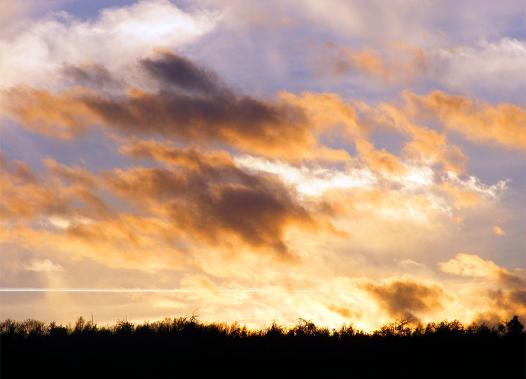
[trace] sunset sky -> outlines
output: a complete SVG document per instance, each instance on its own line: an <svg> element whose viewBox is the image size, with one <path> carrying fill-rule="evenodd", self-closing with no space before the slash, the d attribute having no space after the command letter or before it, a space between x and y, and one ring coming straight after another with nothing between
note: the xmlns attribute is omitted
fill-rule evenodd
<svg viewBox="0 0 526 379"><path fill-rule="evenodd" d="M368 331L394 319L408 318L418 322L448 320L496 322L516 314L526 318L526 17L524 0L265 1L71 0L0 1L0 318L71 322L81 315L102 324L124 319L140 321L195 314L205 322L237 322L256 328L275 322L289 325L301 318L331 327L351 323Z"/></svg>

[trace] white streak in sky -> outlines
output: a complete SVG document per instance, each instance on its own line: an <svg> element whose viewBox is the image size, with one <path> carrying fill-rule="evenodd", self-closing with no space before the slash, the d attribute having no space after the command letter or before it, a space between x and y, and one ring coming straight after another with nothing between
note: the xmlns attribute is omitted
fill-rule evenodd
<svg viewBox="0 0 526 379"><path fill-rule="evenodd" d="M0 287L0 293L40 292L51 292L74 293L184 293L211 292L207 289L179 289L181 288L165 289L137 288L31 288L27 287L21 288L14 288ZM214 292L233 293L243 293L272 292L277 290L275 289L267 288L269 289L259 288L261 289L220 289L214 290ZM313 292L313 290L305 289L296 289L294 290L286 290L284 291L297 292Z"/></svg>

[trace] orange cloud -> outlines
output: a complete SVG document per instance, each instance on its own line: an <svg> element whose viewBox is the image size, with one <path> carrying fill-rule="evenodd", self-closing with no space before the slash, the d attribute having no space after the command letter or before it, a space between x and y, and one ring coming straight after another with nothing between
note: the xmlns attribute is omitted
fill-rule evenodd
<svg viewBox="0 0 526 379"><path fill-rule="evenodd" d="M97 218L110 216L111 211L95 190L96 176L83 168L63 166L51 159L43 160L49 171L50 175L36 174L26 165L17 161L11 162L0 157L1 184L0 217L8 220L20 222L25 221L29 222L34 221L41 217L52 217Z"/></svg>
<svg viewBox="0 0 526 379"><path fill-rule="evenodd" d="M24 127L43 134L63 139L70 139L81 134L92 124L96 123L98 119L82 100L79 96L86 92L77 90L66 92L56 95L45 90L24 87L11 89L5 92L2 97L4 112L18 121Z"/></svg>
<svg viewBox="0 0 526 379"><path fill-rule="evenodd" d="M449 197L452 203L456 209L475 208L480 205L480 204L483 199L483 195L479 193L466 188L460 187L450 182L443 182L438 186L439 190L443 191L445 195Z"/></svg>
<svg viewBox="0 0 526 379"><path fill-rule="evenodd" d="M149 76L159 82L160 90L147 92L132 88L127 94L116 95L83 87L56 93L30 88L14 88L3 93L4 112L31 130L65 139L75 137L95 125L102 126L137 136L159 135L178 138L196 144L208 144L223 143L244 151L274 157L286 157L290 159L302 159L317 158L332 160L346 160L350 158L346 151L318 145L317 136L329 128L335 130L342 125L346 135L358 129L354 110L335 95L319 95L305 94L300 97L282 92L278 100L273 101L237 93L226 85L213 73L180 56L162 51L157 57L141 61L140 66ZM68 65L67 70L74 79L83 84L86 80L107 82L112 79L106 71L104 78L99 80L100 70L98 66L73 67Z"/></svg>
<svg viewBox="0 0 526 379"><path fill-rule="evenodd" d="M484 259L474 254L459 253L454 257L447 261L439 264L440 269L445 272L456 275L471 278L477 278L483 283L478 285L480 288L478 296L483 298L480 302L486 306L486 309L480 312L478 316L482 321L497 322L501 319L515 315L526 316L526 292L524 289L526 286L526 273L521 269L510 270L499 266L492 261Z"/></svg>
<svg viewBox="0 0 526 379"><path fill-rule="evenodd" d="M141 143L124 147L123 151L137 157L156 158L171 164L169 168L137 168L125 170L114 170L104 175L106 182L118 194L133 201L137 204L143 204L169 218L178 229L216 244L229 235L255 247L266 247L286 255L288 250L282 239L284 230L289 223L297 223L306 226L315 224L309 212L293 198L282 184L270 176L248 174L236 167L226 152L216 153L201 153L194 149L180 149L152 142Z"/></svg>
<svg viewBox="0 0 526 379"><path fill-rule="evenodd" d="M415 124L408 114L393 105L382 103L377 107L373 109L365 105L361 106L366 113L370 120L380 127L386 127L396 130L410 138L410 139L404 146L402 153L405 158L411 160L416 160L431 164L441 164L446 171L451 171L457 173L462 173L467 158L461 149L457 146L448 143L446 135L429 128Z"/></svg>
<svg viewBox="0 0 526 379"><path fill-rule="evenodd" d="M354 52L350 53L351 61L347 68L345 64L339 68L343 69L355 68L364 72L372 76L376 76L388 80L390 73L384 63L384 62L378 54L372 50L368 49L363 50L358 52Z"/></svg>
<svg viewBox="0 0 526 379"><path fill-rule="evenodd" d="M107 70L97 65L65 66L63 71L67 79L77 86L57 93L28 87L16 87L3 92L3 113L16 120L24 127L40 133L64 139L72 138L85 132L91 127L98 126L138 137L159 135L166 137L174 137L193 144L210 145L222 143L242 151L274 158L293 160L305 160L314 159L334 161L349 161L351 155L344 149L336 149L319 143L320 136L333 141L344 139L349 141L367 135L367 128L359 123L353 106L335 94L305 93L298 95L282 91L276 100L262 99L239 93L228 86L213 72L183 57L164 51L159 51L155 57L139 61L139 71L158 84L158 90L144 91L132 87L126 94L103 90L115 81Z"/></svg>
<svg viewBox="0 0 526 379"><path fill-rule="evenodd" d="M439 287L435 285L429 286L412 281L395 281L385 284L376 284L372 283L364 286L364 288L379 301L383 308L393 317L399 318L418 319L418 314L431 312L442 309L443 303L446 298L444 291Z"/></svg>
<svg viewBox="0 0 526 379"><path fill-rule="evenodd" d="M36 175L22 163L2 161L2 196L0 202L0 215L7 221L19 223L10 226L5 238L26 235L21 245L39 240L43 247L56 242L74 248L82 255L106 257L113 256L116 261L123 259L141 260L140 250L181 251L185 245L212 246L218 251L238 252L242 245L251 251L274 252L279 258L290 259L295 255L283 238L289 226L296 225L312 230L318 223L309 212L279 180L272 176L245 172L237 167L226 152L202 152L191 148L183 149L150 141L143 141L122 147L122 151L139 159L154 159L165 163L167 167L116 169L94 174L83 168L62 165L50 159L45 160L49 175ZM103 199L109 197L118 200L111 208ZM45 230L32 230L36 222L44 226ZM152 241L165 241L163 246Z"/></svg>
<svg viewBox="0 0 526 379"><path fill-rule="evenodd" d="M398 157L384 150L376 150L370 141L362 139L356 141L356 145L358 152L369 168L375 171L383 173L387 175L394 174L394 175L403 176L406 172L406 168Z"/></svg>
<svg viewBox="0 0 526 379"><path fill-rule="evenodd" d="M440 263L440 267L442 271L453 274L463 276L484 278L498 281L500 283L507 286L518 287L526 286L526 274L521 270L517 270L517 272L513 272L497 265L493 261L484 259L474 254L459 253L453 258L445 262Z"/></svg>
<svg viewBox="0 0 526 379"><path fill-rule="evenodd" d="M356 111L351 103L345 101L338 95L334 93L319 93L305 92L299 95L288 92L281 92L278 97L285 103L301 109L308 121L311 128L315 131L315 135L328 130L340 130L344 132L342 137L351 139L366 135L369 130L358 122L358 117Z"/></svg>
<svg viewBox="0 0 526 379"><path fill-rule="evenodd" d="M325 45L327 49L325 53L329 56L323 63L325 67L330 67L338 74L346 74L354 71L363 73L373 78L379 79L386 83L399 83L411 81L421 77L427 73L430 69L430 64L427 55L423 49L413 47L401 44L394 44L387 55L383 55L377 50L369 48L364 48L360 50L354 50L349 48L341 47L329 43Z"/></svg>
<svg viewBox="0 0 526 379"><path fill-rule="evenodd" d="M411 93L406 93L405 97L409 112L423 118L437 118L445 128L456 131L470 140L477 142L494 143L513 149L526 149L526 112L523 108L510 104L499 104L495 106L463 96L450 95L440 91L436 91L426 95L421 96Z"/></svg>
<svg viewBox="0 0 526 379"><path fill-rule="evenodd" d="M5 219L17 220L34 217L42 213L64 212L68 207L68 201L58 191L54 191L50 188L41 185L35 175L28 166L21 162L9 162L0 156L0 170L2 174L0 178L0 216Z"/></svg>
<svg viewBox="0 0 526 379"><path fill-rule="evenodd" d="M505 231L499 226L498 225L494 225L492 229L494 234L498 236L503 236L505 235Z"/></svg>

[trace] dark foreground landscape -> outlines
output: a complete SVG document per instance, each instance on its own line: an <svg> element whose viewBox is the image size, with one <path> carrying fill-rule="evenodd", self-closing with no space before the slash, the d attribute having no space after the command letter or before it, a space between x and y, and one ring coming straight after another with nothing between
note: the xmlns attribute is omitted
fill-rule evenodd
<svg viewBox="0 0 526 379"><path fill-rule="evenodd" d="M8 320L1 323L1 378L111 377L172 378L203 377L284 377L409 378L449 377L482 378L525 378L525 333L522 325L516 317L495 327L474 324L467 327L458 322L445 322L410 328L406 322L395 322L369 334L346 327L336 330L321 328L301 319L295 327L286 329L275 324L261 331L252 331L238 325L204 324L192 317L172 319L136 325L123 321L111 327L99 327L80 318L74 326L68 327L31 320L20 322Z"/></svg>

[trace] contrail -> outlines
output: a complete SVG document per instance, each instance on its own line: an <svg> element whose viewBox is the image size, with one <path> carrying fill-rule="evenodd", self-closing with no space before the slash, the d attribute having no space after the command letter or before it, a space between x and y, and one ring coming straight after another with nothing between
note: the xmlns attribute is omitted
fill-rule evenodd
<svg viewBox="0 0 526 379"><path fill-rule="evenodd" d="M208 292L239 293L243 293L274 292L278 291L295 292L314 292L313 290L303 289L295 289L283 290L259 288L260 289L217 289L213 290L205 289L183 289L179 288L165 289L139 288L31 288L27 287L21 288L12 288L0 287L0 291L5 293L10 292L16 293L23 292L48 292L71 293L185 293Z"/></svg>

